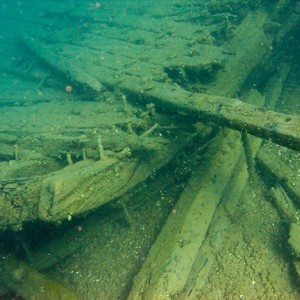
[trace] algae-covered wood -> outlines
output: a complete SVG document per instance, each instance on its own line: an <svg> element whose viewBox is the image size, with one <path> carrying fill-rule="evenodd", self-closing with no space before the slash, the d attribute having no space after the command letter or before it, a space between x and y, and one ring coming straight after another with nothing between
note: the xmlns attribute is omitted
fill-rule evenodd
<svg viewBox="0 0 300 300"><path fill-rule="evenodd" d="M189 133L179 132L176 127L172 128L173 118L161 120L158 113L154 116L144 118L135 116L131 117L131 125L136 132L140 131L139 135L128 131L128 118L124 110L124 105L121 98L118 102L119 110L107 117L106 112L115 108L112 104L99 105L96 111L94 103L65 102L63 104L53 102L48 104L42 103L27 107L18 106L9 110L9 121L2 119L2 133L4 147L0 148L1 157L8 161L1 162L0 178L1 198L1 223L3 227L10 226L19 227L23 222L37 219L49 221L60 221L102 205L114 199L144 180L163 166L194 138L195 130L189 126ZM100 146L102 146L106 158L101 160ZM66 125L61 121L68 115ZM48 121L44 121L45 116L52 118ZM154 125L159 121L161 128ZM99 145L99 138L101 134L101 145ZM161 135L155 138L159 132ZM7 107L1 110L6 111Z"/></svg>
<svg viewBox="0 0 300 300"><path fill-rule="evenodd" d="M296 171L279 158L284 175L279 177L277 148L294 162L299 148L299 119L296 108L292 110L285 107L297 102L298 55L294 41L298 41L299 9L294 1L198 1L164 0L160 1L114 0L97 2L77 1L68 4L55 0L36 3L36 10L30 9L30 3L18 3L18 15L0 19L6 26L10 22L18 33L10 47L11 52L0 49L3 61L3 82L0 86L3 99L0 105L0 212L1 235L0 246L20 257L15 262L25 269L30 262L30 275L42 270L50 277L73 291L82 299L140 299L201 298L205 299L236 298L270 298L297 299L296 276L290 272L292 266L299 273L299 260L290 248L296 246L297 230L291 230L291 247L287 244L289 222L296 222L299 214L289 171ZM0 265L6 276L0 279L1 294L8 298L7 288L18 293L18 281L8 282L15 265ZM256 152L263 141L246 133L270 140L295 150L264 146L255 160ZM23 281L34 296L41 296L34 281ZM8 14L14 9L8 2L3 8ZM267 108L258 108L264 102Z"/></svg>
<svg viewBox="0 0 300 300"><path fill-rule="evenodd" d="M257 158L258 162L263 170L267 173L270 178L274 177L277 182L281 183L297 202L300 203L300 180L299 176L300 160L300 156L298 152L288 151L287 149L272 145L266 143L259 152Z"/></svg>
<svg viewBox="0 0 300 300"><path fill-rule="evenodd" d="M220 98L209 95L191 93L172 83L166 74L179 73L179 77L188 78L191 71L201 81L211 76L215 84L207 90L212 94L232 96L248 75L268 52L273 39L264 32L264 25L268 20L268 15L263 12L251 14L237 30L236 35L245 38L242 44L238 38L232 42L237 54L227 60L224 70L218 71L222 66L225 56L219 48L197 42L196 46L188 46L183 42L178 42L174 36L179 53L172 57L169 46L165 48L151 44L151 54L147 55L148 45L132 43L128 45L122 41L121 46L116 36L107 41L106 39L98 41L86 34L83 44L74 45L73 43L67 46L56 40L50 35L47 40L38 36L24 39L26 46L56 70L70 76L79 83L88 85L92 89L98 92L106 86L115 86L131 94L142 94L141 101L155 101L164 109L173 108L212 122L268 139L285 146L296 150L300 149L300 118L292 115L282 115L272 111L262 110L246 104L236 99ZM297 26L297 20L291 24L287 24L288 29ZM181 52L182 47L187 54L188 61ZM113 47L116 42L119 47ZM251 45L246 41L252 40Z"/></svg>

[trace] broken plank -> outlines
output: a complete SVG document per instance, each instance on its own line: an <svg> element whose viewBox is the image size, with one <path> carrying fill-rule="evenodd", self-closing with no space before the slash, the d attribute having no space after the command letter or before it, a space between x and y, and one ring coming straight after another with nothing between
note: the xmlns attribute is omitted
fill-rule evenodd
<svg viewBox="0 0 300 300"><path fill-rule="evenodd" d="M300 154L296 153L275 145L265 144L260 150L257 156L257 160L261 168L264 170L282 185L283 188L300 204L300 179L299 175L300 163Z"/></svg>
<svg viewBox="0 0 300 300"><path fill-rule="evenodd" d="M144 91L144 94L150 98L152 102L155 102L166 109L171 109L183 112L207 121L211 121L220 125L241 131L245 131L250 134L266 139L271 140L276 143L295 150L300 150L300 117L295 115L290 115L279 113L265 109L261 109L236 99L202 94L194 94L175 88L171 89L166 85L165 88L153 88L149 91Z"/></svg>
<svg viewBox="0 0 300 300"><path fill-rule="evenodd" d="M166 83L165 75L150 63L141 62L133 64L133 68L120 68L116 65L114 70L107 66L99 65L89 61L88 57L96 53L88 50L84 54L80 46L77 50L73 47L66 44L67 50L61 49L57 51L56 46L46 45L41 39L24 39L25 45L53 68L99 92L102 85L121 89L134 96L134 100L139 100L143 102L155 102L163 109L183 112L200 119L213 122L240 131L244 131L262 138L269 139L276 143L300 151L300 117L296 116L277 113L273 111L261 109L243 102L237 99L221 97L211 95L190 93L179 87ZM215 88L211 88L209 92L213 94L223 93L230 96L235 93L251 71L269 51L267 46L273 41L266 36L263 30L263 25L269 18L265 12L249 14L237 31L237 36L233 41L234 45L240 45L239 37L246 37L244 43L239 48L239 53L229 61L223 72L217 75ZM72 56L61 57L72 48ZM255 28L254 32L249 32L249 25ZM252 44L248 46L248 40L255 38ZM244 62L241 74L239 63ZM251 56L254 50L256 55ZM243 47L246 42L247 47Z"/></svg>
<svg viewBox="0 0 300 300"><path fill-rule="evenodd" d="M146 78L142 78L134 76L127 76L117 72L113 75L111 71L107 72L97 72L102 68L94 66L94 71L90 70L94 77L89 73L85 72L78 66L67 63L62 63L55 54L48 51L41 51L41 47L39 43L26 40L27 46L37 53L40 57L47 61L54 67L65 74L70 74L75 80L88 85L92 88L98 91L101 84L112 86L116 85L120 88L132 94L139 94L144 97L135 97L144 101L155 102L164 109L169 109L183 112L206 121L214 122L220 125L241 131L245 131L251 134L265 139L269 139L283 146L296 150L300 150L300 117L278 113L267 109L261 109L236 99L203 94L194 94L168 84L159 83L152 80L148 83Z"/></svg>
<svg viewBox="0 0 300 300"><path fill-rule="evenodd" d="M45 274L40 273L24 261L18 259L12 254L5 253L4 251L0 250L1 256L0 262L1 278L1 284L16 292L17 294L22 296L25 299L39 299L50 300L54 299L69 300L73 300L80 299L71 290L65 287L59 283L49 278Z"/></svg>
<svg viewBox="0 0 300 300"><path fill-rule="evenodd" d="M220 202L226 186L229 181L236 164L241 154L241 143L236 143L238 133L231 131L225 140L220 134L215 142L208 146L206 155L202 162L201 166L198 166L191 176L175 207L174 212L169 217L166 223L151 249L147 258L140 271L135 278L134 284L128 299L141 299L140 294L146 299L171 299L177 297L183 293L194 264L203 264L203 268L208 261L206 255L201 262L199 261L195 262L200 249L207 235L207 232L216 209ZM225 151L218 153L221 146L228 148L230 144L231 151Z"/></svg>
<svg viewBox="0 0 300 300"><path fill-rule="evenodd" d="M37 41L27 40L25 43L43 59L49 62L51 66L66 74L70 74L75 80L88 85L98 92L101 85L116 86L134 95L142 95L142 97L134 97L143 101L155 102L164 109L170 109L183 112L206 121L211 121L220 125L241 131L245 131L251 134L265 139L269 139L276 143L295 150L300 150L300 117L296 116L278 113L267 109L261 109L236 99L204 94L195 94L188 92L181 88L169 84L156 82L156 81L135 76L125 76L121 73L103 72L98 72L104 67L89 66L95 70L90 70L90 73L84 71L80 68L80 64L74 65L61 60L46 47L42 52L40 43Z"/></svg>

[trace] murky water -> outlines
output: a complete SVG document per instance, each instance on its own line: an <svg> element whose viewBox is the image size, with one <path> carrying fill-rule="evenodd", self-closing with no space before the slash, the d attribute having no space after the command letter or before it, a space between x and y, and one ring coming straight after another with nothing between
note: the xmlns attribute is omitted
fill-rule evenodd
<svg viewBox="0 0 300 300"><path fill-rule="evenodd" d="M299 299L300 249L299 241L300 191L300 118L299 3L295 1L185 1L181 0L143 1L35 1L2 1L0 5L0 261L0 299L295 299Z"/></svg>

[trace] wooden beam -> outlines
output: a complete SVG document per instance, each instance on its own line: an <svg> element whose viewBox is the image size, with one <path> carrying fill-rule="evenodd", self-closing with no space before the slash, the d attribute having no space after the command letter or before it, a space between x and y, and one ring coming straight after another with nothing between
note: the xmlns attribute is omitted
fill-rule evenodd
<svg viewBox="0 0 300 300"><path fill-rule="evenodd" d="M161 108L168 111L176 111L187 114L200 120L213 122L219 125L228 127L239 131L246 132L255 136L266 139L283 146L299 151L300 149L300 116L284 114L251 105L237 99L204 94L193 94L178 88L172 88L168 85L159 84L155 87L153 83L151 90L143 92L144 98L136 97L142 101L148 100L155 103ZM128 84L125 85L128 89Z"/></svg>

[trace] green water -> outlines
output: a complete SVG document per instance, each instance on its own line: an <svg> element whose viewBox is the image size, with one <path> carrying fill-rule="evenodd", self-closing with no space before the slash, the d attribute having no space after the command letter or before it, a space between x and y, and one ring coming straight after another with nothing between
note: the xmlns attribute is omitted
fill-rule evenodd
<svg viewBox="0 0 300 300"><path fill-rule="evenodd" d="M11 1L0 1L0 299L266 299L298 299L300 274L300 119L299 2L290 0L228 1L143 0L121 1Z"/></svg>

